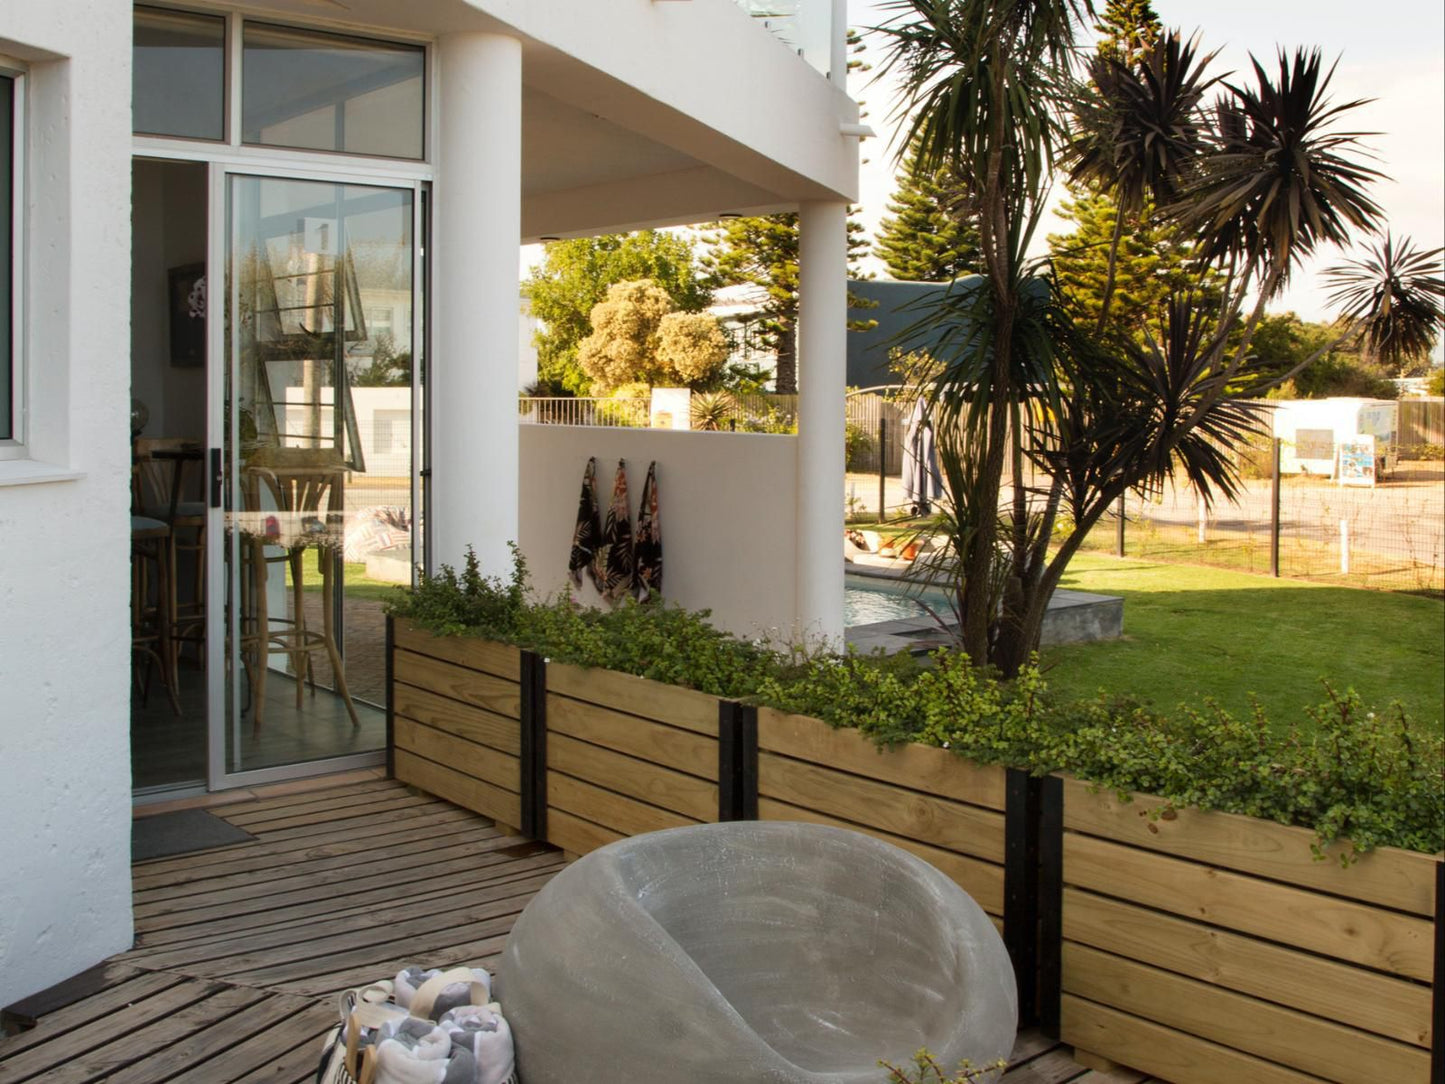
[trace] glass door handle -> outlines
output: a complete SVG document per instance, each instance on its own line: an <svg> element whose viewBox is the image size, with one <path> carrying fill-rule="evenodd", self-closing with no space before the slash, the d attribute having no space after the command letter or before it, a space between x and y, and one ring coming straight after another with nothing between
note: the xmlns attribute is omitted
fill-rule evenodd
<svg viewBox="0 0 1445 1084"><path fill-rule="evenodd" d="M209 451L209 507L219 509L222 505L223 480L222 461L222 449L212 447Z"/></svg>

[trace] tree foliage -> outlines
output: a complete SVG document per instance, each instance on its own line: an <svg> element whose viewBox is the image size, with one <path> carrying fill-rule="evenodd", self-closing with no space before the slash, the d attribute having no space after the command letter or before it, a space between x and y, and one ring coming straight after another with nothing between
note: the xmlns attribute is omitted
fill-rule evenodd
<svg viewBox="0 0 1445 1084"><path fill-rule="evenodd" d="M1260 393L1251 345L1269 302L1305 254L1379 226L1380 212L1367 191L1378 173L1365 164L1356 133L1339 130L1355 103L1332 105L1319 51L1282 52L1273 71L1253 61L1251 82L1219 82L1207 73L1212 58L1171 32L1132 55L1095 57L1080 91L1076 42L1090 5L1072 0L889 0L887 67L903 88L897 111L925 166L966 178L978 207L984 282L949 291L915 329L941 364L942 375L928 394L944 413L939 445L946 472L950 557L939 566L956 604L959 646L974 660L1017 674L1038 642L1045 610L1065 568L1092 528L1130 489L1149 496L1179 477L1209 499L1231 499L1239 480L1229 449L1250 440L1262 426L1246 396ZM1056 160L1117 205L1110 249L1121 249L1125 214L1148 226L1164 220L1186 231L1197 274L1174 288L1131 336L1109 306L1118 261L1111 257L1095 323L1078 319L1080 280L1028 260L1026 253L1041 217L1050 169ZM1343 274L1358 285L1379 277L1378 268L1358 267ZM1114 10L1137 21L1141 5L1120 5Z"/></svg>
<svg viewBox="0 0 1445 1084"><path fill-rule="evenodd" d="M707 237L709 249L702 261L709 287L750 286L760 292L759 317L766 346L777 355L775 390L783 395L797 393L796 331L798 312L799 238L798 215L794 212L723 220ZM851 269L866 250L863 226L850 214L847 224L847 250ZM866 308L872 304L850 294L849 307ZM872 320L849 321L850 330L874 326Z"/></svg>
<svg viewBox="0 0 1445 1084"><path fill-rule="evenodd" d="M539 382L553 386L560 385L576 395L588 392L589 380L578 361L578 346L591 332L590 315L594 306L605 298L609 286L621 282L649 279L666 293L673 308L686 312L700 312L711 303L711 291L699 274L693 243L687 238L660 231L648 230L640 232L547 242L541 265L533 270L523 286L534 316L541 325L536 335Z"/></svg>
<svg viewBox="0 0 1445 1084"><path fill-rule="evenodd" d="M597 395L610 395L627 385L704 387L715 382L727 358L727 341L715 317L698 313L678 313L666 291L650 279L615 283L589 314L591 331L578 347L578 363Z"/></svg>
<svg viewBox="0 0 1445 1084"><path fill-rule="evenodd" d="M905 281L947 282L979 271L979 241L967 186L947 170L921 171L916 152L906 158L898 172L896 192L887 206L888 215L882 219L873 247L874 255L885 262L890 276Z"/></svg>
<svg viewBox="0 0 1445 1084"><path fill-rule="evenodd" d="M1190 245L1173 225L1153 219L1151 205L1146 202L1136 223L1122 230L1115 254L1109 326L1140 342L1150 319L1158 315L1170 296L1194 289L1202 294L1216 292L1203 287L1210 276L1197 267ZM1048 236L1050 255L1060 290L1079 320L1097 327L1105 315L1103 303L1110 276L1110 254L1118 218L1117 206L1112 197L1083 189L1061 204L1058 217L1074 224L1073 232Z"/></svg>
<svg viewBox="0 0 1445 1084"><path fill-rule="evenodd" d="M1267 382L1283 376L1283 381L1268 392L1271 399L1324 398L1332 396L1354 396L1370 398L1396 398L1399 391L1384 371L1364 359L1348 338L1342 341L1338 327L1302 320L1293 312L1267 315L1261 319L1251 346L1254 358L1250 369Z"/></svg>

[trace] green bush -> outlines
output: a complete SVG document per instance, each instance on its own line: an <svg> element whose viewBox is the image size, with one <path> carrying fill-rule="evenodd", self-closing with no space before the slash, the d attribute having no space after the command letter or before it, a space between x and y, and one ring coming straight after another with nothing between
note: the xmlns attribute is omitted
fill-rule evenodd
<svg viewBox="0 0 1445 1084"><path fill-rule="evenodd" d="M513 546L514 569L508 580L481 576L473 553L459 575L450 567L393 597L388 611L440 635L473 635L519 645L555 660L623 672L822 719L835 727L854 727L881 745L912 741L943 747L974 762L1018 767L1040 775L1059 770L1111 789L1156 794L1172 804L1233 812L1314 829L1318 848L1346 838L1358 852L1387 844L1432 853L1445 849L1445 752L1441 739L1411 725L1402 708L1370 711L1353 692L1325 688L1325 702L1303 712L1314 724L1275 735L1261 709L1240 720L1211 702L1167 716L1123 699L1068 700L1053 696L1037 667L1026 667L1014 681L1004 682L960 653L940 650L923 663L909 656L858 655L786 650L737 638L709 625L706 614L662 604L625 603L610 611L580 607L564 595L543 601L532 600L524 562Z"/></svg>

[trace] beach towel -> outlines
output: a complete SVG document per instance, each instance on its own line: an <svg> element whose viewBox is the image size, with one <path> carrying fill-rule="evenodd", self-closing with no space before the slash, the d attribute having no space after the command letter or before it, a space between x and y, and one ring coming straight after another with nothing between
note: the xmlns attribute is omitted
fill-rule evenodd
<svg viewBox="0 0 1445 1084"><path fill-rule="evenodd" d="M429 1021L409 1017L382 1025L380 1040L377 1044L375 1084L474 1084L477 1074L475 1059L464 1049L454 1051L450 1037L445 1030Z"/></svg>
<svg viewBox="0 0 1445 1084"><path fill-rule="evenodd" d="M485 1006L467 1005L450 1010L440 1019L439 1026L448 1033L454 1050L460 1049L467 1052L476 1060L476 1084L505 1084L512 1076L515 1066L515 1051L510 1027L500 1011L500 1005L492 1003Z"/></svg>
<svg viewBox="0 0 1445 1084"><path fill-rule="evenodd" d="M599 551L598 565L602 580L600 590L607 599L615 601L629 594L633 587L633 550L625 460L619 460L611 502L608 509L603 530L603 545Z"/></svg>
<svg viewBox="0 0 1445 1084"><path fill-rule="evenodd" d="M581 587L584 569L600 592L603 588L598 561L598 554L602 540L595 480L597 458L593 457L588 462L584 474L568 569L573 585Z"/></svg>
<svg viewBox="0 0 1445 1084"><path fill-rule="evenodd" d="M462 981L462 972L458 972L456 980L443 987L437 994L429 1007L414 1006L413 1001L417 990L434 977L443 973L438 969L425 969L418 966L407 966L400 971L392 983L396 1004L436 1021L453 1008L474 1003L471 983L480 983L483 989L480 999L483 1003L490 998L492 978L485 968L470 968L471 981Z"/></svg>
<svg viewBox="0 0 1445 1084"><path fill-rule="evenodd" d="M647 602L661 595L663 563L655 461L650 464L639 502L639 511L634 552L634 590L639 601Z"/></svg>
<svg viewBox="0 0 1445 1084"><path fill-rule="evenodd" d="M941 477L934 435L924 400L921 395L915 402L906 422L902 445L902 479L904 494L914 505L914 510L919 514L928 514L931 510L930 502L942 495Z"/></svg>

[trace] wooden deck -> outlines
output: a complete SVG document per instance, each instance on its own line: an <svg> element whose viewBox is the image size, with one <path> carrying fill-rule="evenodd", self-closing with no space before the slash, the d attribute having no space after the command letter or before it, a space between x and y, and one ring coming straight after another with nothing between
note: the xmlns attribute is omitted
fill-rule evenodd
<svg viewBox="0 0 1445 1084"><path fill-rule="evenodd" d="M564 863L560 851L503 833L488 820L383 779L351 779L286 785L237 796L211 797L211 811L257 836L256 841L134 866L135 948L24 1004L36 1025L0 1042L0 1084L163 1084L302 1084L314 1078L323 1034L336 1022L335 994L417 962L495 964L517 913ZM1089 1071L1074 1062L1068 1050L1036 1033L1025 1033L1018 1042L1006 1084L1145 1084L1137 1073Z"/></svg>

